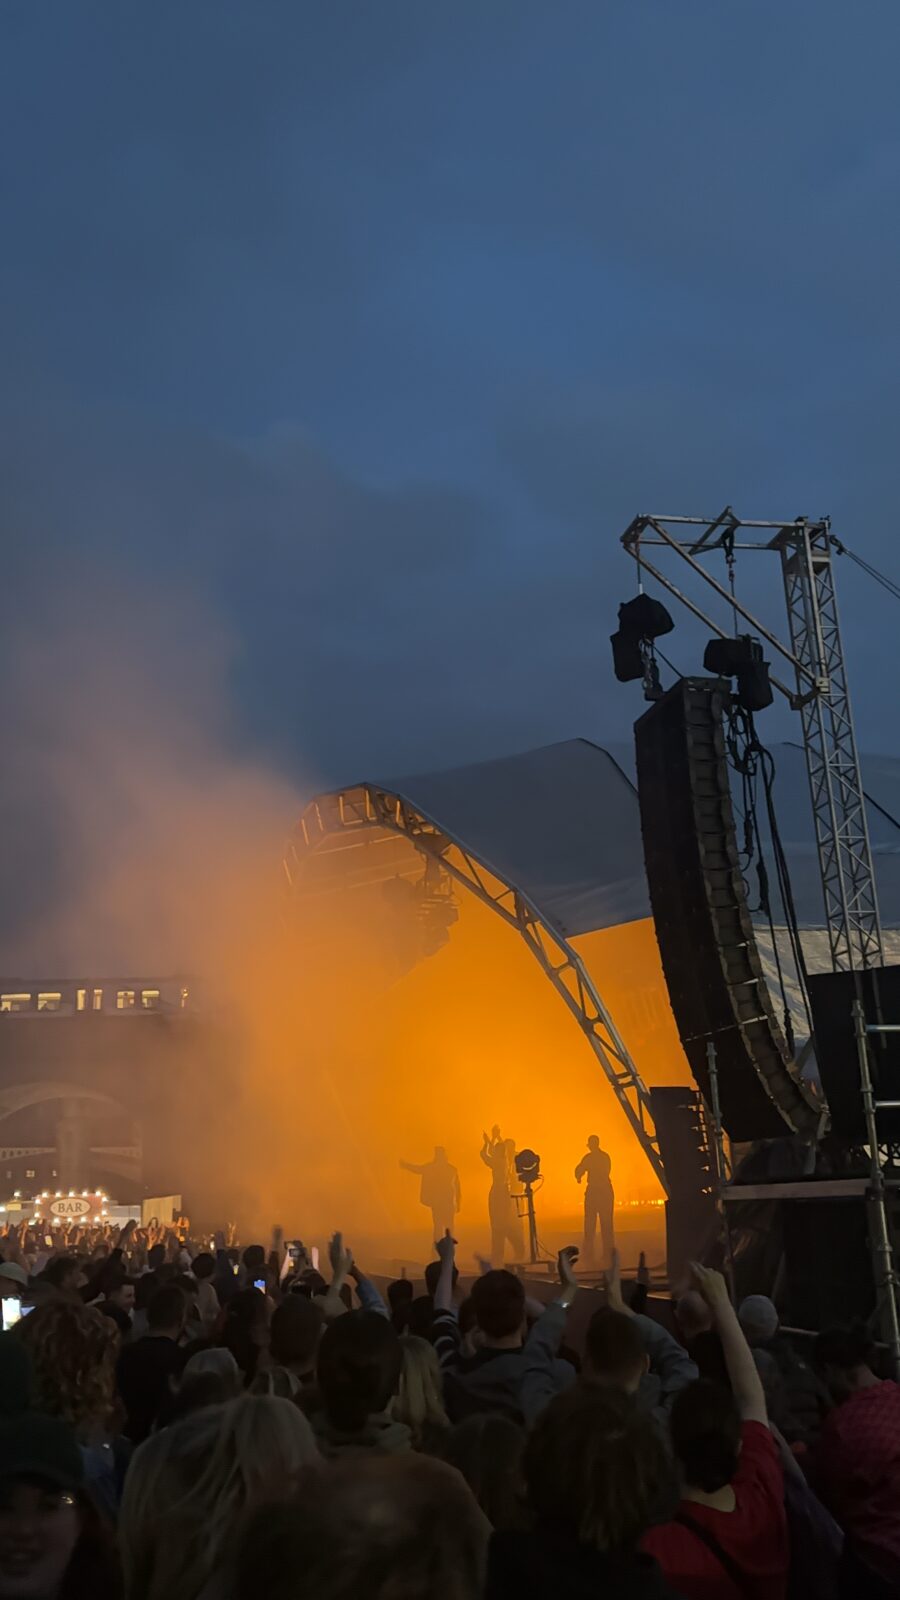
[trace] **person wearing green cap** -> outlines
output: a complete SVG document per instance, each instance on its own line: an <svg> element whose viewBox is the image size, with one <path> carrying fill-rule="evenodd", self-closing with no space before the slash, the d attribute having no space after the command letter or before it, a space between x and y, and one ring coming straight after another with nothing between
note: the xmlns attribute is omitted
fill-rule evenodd
<svg viewBox="0 0 900 1600"><path fill-rule="evenodd" d="M90 1594L91 1600L115 1600L120 1593L117 1564L111 1543L101 1528L98 1515L85 1494L82 1455L74 1429L68 1422L31 1409L32 1373L26 1349L8 1334L0 1334L0 1600L69 1600Z"/></svg>

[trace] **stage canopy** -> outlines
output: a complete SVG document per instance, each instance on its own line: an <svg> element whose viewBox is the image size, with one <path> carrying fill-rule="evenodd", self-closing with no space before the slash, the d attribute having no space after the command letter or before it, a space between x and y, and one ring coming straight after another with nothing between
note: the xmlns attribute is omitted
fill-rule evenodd
<svg viewBox="0 0 900 1600"><path fill-rule="evenodd" d="M573 936L651 916L645 879L632 745L616 744L603 748L583 738L488 762L382 782L384 788L407 799L526 894L564 935ZM774 745L776 812L788 859L799 923L810 930L825 926L804 753L799 745ZM900 760L888 757L861 757L883 927L900 929Z"/></svg>
<svg viewBox="0 0 900 1600"><path fill-rule="evenodd" d="M303 812L286 853L285 868L292 890L308 904L316 895L415 888L422 916L439 908L441 873L463 884L521 934L580 1026L661 1185L667 1186L651 1115L648 1085L691 1082L671 1015L656 946L645 876L632 748L574 739L499 759L440 772L372 780L321 795ZM824 917L803 750L790 744L774 746L776 814L793 884L797 912L813 970L825 957ZM876 756L862 761L883 926L900 931L900 761ZM771 935L761 926L758 936L764 967L772 973ZM884 945L894 960L900 934L888 932ZM756 874L749 874L748 893L753 904ZM423 856L439 876L423 875Z"/></svg>

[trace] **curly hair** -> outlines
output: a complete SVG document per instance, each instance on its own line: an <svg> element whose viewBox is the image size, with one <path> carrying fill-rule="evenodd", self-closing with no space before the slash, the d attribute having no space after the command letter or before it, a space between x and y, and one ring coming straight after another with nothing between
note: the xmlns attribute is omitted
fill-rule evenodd
<svg viewBox="0 0 900 1600"><path fill-rule="evenodd" d="M78 1302L57 1298L37 1306L31 1314L16 1324L13 1333L26 1347L32 1363L34 1403L48 1414L64 1418L83 1434L107 1422L114 1404L116 1359L118 1350L118 1334L112 1319Z"/></svg>

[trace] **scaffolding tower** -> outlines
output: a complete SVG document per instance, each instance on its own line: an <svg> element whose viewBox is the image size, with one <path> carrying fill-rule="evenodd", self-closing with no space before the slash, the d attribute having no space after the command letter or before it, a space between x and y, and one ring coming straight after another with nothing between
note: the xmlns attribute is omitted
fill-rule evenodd
<svg viewBox="0 0 900 1600"><path fill-rule="evenodd" d="M772 673L771 683L800 714L832 966L835 971L858 971L883 965L883 946L865 804L840 630L831 558L836 545L829 519L800 518L784 522L744 521L728 507L715 519L647 514L636 517L622 536L622 544L636 562L721 639L730 635L646 558L646 549L656 546L674 551L731 609L736 623L740 616L753 634L765 640L792 670L794 688ZM717 550L724 554L732 573L736 551L776 552L780 555L790 637L787 644L769 629L705 568L700 559Z"/></svg>

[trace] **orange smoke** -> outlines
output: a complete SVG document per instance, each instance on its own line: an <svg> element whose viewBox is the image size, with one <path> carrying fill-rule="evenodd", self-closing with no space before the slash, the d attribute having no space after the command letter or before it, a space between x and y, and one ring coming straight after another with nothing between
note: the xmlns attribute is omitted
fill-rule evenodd
<svg viewBox="0 0 900 1600"><path fill-rule="evenodd" d="M40 736L29 781L55 814L59 847L71 864L49 909L37 917L6 965L40 975L192 972L199 1004L216 1028L160 1094L171 1096L170 1183L194 1217L214 1224L231 1218L262 1235L275 1221L315 1242L339 1225L381 1258L424 1257L429 1224L414 1176L400 1171L399 1161L425 1162L441 1143L460 1172L463 1197L459 1228L466 1254L486 1249L488 1172L479 1159L482 1130L499 1123L505 1135L540 1152L546 1181L538 1196L539 1220L546 1233L578 1237L580 1193L572 1174L590 1133L598 1133L612 1157L614 1182L620 1199L658 1199L660 1189L585 1038L521 938L462 888L456 890L460 916L446 947L399 977L388 958L377 903L342 894L288 904L280 869L281 847L298 808L296 784L235 753L227 723L229 644L188 604L104 595L78 607L77 625L66 609L23 636L17 667L22 703L36 708ZM648 922L577 941L647 1082L687 1081Z"/></svg>

